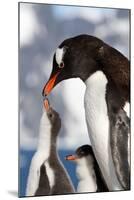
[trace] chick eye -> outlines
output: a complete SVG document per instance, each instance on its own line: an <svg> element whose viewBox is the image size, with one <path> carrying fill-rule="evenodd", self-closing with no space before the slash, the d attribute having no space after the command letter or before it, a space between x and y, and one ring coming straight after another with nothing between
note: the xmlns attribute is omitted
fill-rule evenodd
<svg viewBox="0 0 134 200"><path fill-rule="evenodd" d="M51 118L54 116L50 113L49 116Z"/></svg>
<svg viewBox="0 0 134 200"><path fill-rule="evenodd" d="M59 68L63 68L64 66L64 62L62 61L59 66Z"/></svg>

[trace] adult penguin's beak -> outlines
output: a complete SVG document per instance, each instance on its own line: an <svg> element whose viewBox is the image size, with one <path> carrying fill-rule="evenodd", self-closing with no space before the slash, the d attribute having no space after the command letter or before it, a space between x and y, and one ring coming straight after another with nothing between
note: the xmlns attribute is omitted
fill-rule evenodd
<svg viewBox="0 0 134 200"><path fill-rule="evenodd" d="M47 96L49 94L56 84L55 85L56 81L56 80L60 72L58 70L55 74L51 75L48 81L44 87L42 93L43 96Z"/></svg>

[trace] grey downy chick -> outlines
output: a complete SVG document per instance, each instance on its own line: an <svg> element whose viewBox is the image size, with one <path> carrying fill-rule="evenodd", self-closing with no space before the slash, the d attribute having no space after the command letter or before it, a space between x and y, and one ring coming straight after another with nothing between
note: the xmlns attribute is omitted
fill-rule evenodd
<svg viewBox="0 0 134 200"><path fill-rule="evenodd" d="M52 108L51 108L47 99L45 99L43 113L40 122L40 130L39 135L38 146L37 150L32 159L29 172L26 191L26 196L35 196L46 195L61 194L74 193L74 188L69 176L66 171L62 164L58 155L56 146L57 140L58 135L61 127L61 120L58 113Z"/></svg>

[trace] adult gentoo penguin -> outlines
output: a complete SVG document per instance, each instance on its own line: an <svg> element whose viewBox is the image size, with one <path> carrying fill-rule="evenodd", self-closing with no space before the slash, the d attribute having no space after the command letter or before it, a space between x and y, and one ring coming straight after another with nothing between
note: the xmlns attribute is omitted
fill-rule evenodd
<svg viewBox="0 0 134 200"><path fill-rule="evenodd" d="M104 192L108 191L108 189L105 183L95 157L91 146L89 145L83 145L77 149L74 155L68 155L66 156L66 160L71 161L75 161L76 165L76 172L79 182L78 181L77 191L78 193L83 192Z"/></svg>
<svg viewBox="0 0 134 200"><path fill-rule="evenodd" d="M58 113L53 109L49 106L49 104L47 98L44 102L44 107L45 107L40 123L40 129L38 147L36 152L32 159L30 167L28 179L26 192L26 196L33 196L46 195L61 194L74 193L74 189L71 181L58 156L56 145L57 138L61 125L61 120Z"/></svg>
<svg viewBox="0 0 134 200"><path fill-rule="evenodd" d="M130 153L129 144L129 120L126 109L128 107L130 98L129 96L130 80L130 68L128 59L118 51L99 39L95 37L87 35L81 35L67 39L60 44L55 53L53 59L53 68L49 80L43 90L43 95L48 95L54 86L55 86L60 82L66 79L80 77L86 85L86 90L84 100L85 112L88 130L89 135L93 149L96 158L104 178L110 191L117 190L128 190L130 187L130 182L129 151Z"/></svg>

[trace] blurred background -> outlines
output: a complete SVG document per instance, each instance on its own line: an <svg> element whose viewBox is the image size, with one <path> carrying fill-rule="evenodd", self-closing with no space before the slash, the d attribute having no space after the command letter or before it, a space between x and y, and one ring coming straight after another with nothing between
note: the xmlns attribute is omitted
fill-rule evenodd
<svg viewBox="0 0 134 200"><path fill-rule="evenodd" d="M20 128L19 132L20 136L20 144L19 153L20 157L19 162L20 167L19 188L20 196L24 196L25 192L28 172L31 159L36 149L37 145L39 129L39 124L42 113L42 89L49 77L52 67L52 61L54 52L61 42L67 38L82 34L88 34L98 37L121 52L127 57L129 57L129 30L130 28L129 23L129 10L88 7L66 6L42 4L20 3L19 6L19 35L20 39L19 58L19 87L20 93L19 97L20 115ZM75 187L77 187L77 179L75 175L75 164L65 161L64 158L67 154L71 154L80 146L84 144L90 144L85 121L84 108L84 98L85 86L80 79L71 79L62 82L56 86L49 96L50 103L60 114L62 121L62 126L58 140L58 150L60 157L72 180Z"/></svg>

